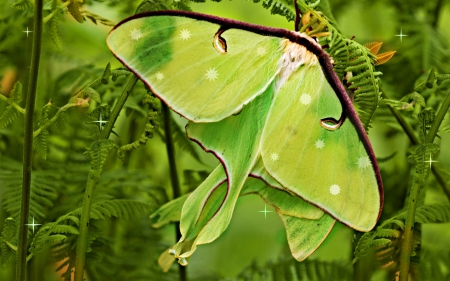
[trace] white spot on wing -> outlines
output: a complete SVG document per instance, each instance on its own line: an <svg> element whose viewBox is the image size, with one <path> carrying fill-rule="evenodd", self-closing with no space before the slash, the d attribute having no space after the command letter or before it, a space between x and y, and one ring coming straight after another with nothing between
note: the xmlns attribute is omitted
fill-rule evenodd
<svg viewBox="0 0 450 281"><path fill-rule="evenodd" d="M304 105L306 105L310 104L310 103L312 99L310 95L305 93L303 94L302 94L300 98L300 102Z"/></svg>
<svg viewBox="0 0 450 281"><path fill-rule="evenodd" d="M266 54L267 52L266 48L261 46L259 46L256 51L258 56L262 56Z"/></svg>
<svg viewBox="0 0 450 281"><path fill-rule="evenodd" d="M208 80L213 81L217 79L219 74L218 73L216 69L215 68L211 68L208 70L207 71L205 75L206 76Z"/></svg>
<svg viewBox="0 0 450 281"><path fill-rule="evenodd" d="M272 153L270 156L271 160L274 161L274 162L279 160L279 155L276 153Z"/></svg>
<svg viewBox="0 0 450 281"><path fill-rule="evenodd" d="M143 35L141 31L141 29L136 29L136 27L134 27L133 30L131 30L129 35L132 40L137 41L141 38L143 37Z"/></svg>
<svg viewBox="0 0 450 281"><path fill-rule="evenodd" d="M329 190L332 195L337 195L339 194L341 189L340 188L337 184L333 184L329 189Z"/></svg>
<svg viewBox="0 0 450 281"><path fill-rule="evenodd" d="M320 139L318 139L315 143L315 147L318 149L322 149L325 145L324 141Z"/></svg>
<svg viewBox="0 0 450 281"><path fill-rule="evenodd" d="M190 39L191 35L190 31L186 29L183 29L180 33L180 37L182 40L186 40Z"/></svg>
<svg viewBox="0 0 450 281"><path fill-rule="evenodd" d="M164 79L164 74L160 72L156 73L156 76L157 80L161 80Z"/></svg>
<svg viewBox="0 0 450 281"><path fill-rule="evenodd" d="M370 160L368 156L362 156L360 157L359 157L356 163L358 166L358 168L362 169L366 169L368 167L372 165Z"/></svg>

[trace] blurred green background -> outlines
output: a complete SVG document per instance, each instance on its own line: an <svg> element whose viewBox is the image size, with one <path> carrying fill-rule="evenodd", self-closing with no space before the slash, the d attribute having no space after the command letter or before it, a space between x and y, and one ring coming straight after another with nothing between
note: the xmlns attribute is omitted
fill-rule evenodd
<svg viewBox="0 0 450 281"><path fill-rule="evenodd" d="M392 60L377 69L383 72L382 83L390 97L398 99L413 91L415 81L426 74L431 66L439 68L441 73L450 73L449 61L442 61L438 67L422 53L427 51L417 41L425 40L420 33L407 33L414 31L411 21L419 25L426 19L426 5L417 0L417 13L399 16L398 1L353 1L329 0L338 26L344 35L361 43L376 41L384 42L382 51L397 50ZM261 265L290 254L283 225L272 208L267 206L271 212L266 217L260 211L264 210L265 204L258 196L250 195L239 199L230 225L224 234L212 244L200 246L191 259L187 269L190 280L201 280L206 276L234 277L254 261ZM53 43L48 32L44 32L40 83L36 109L40 108L51 99L60 107L71 95L91 78L87 75L70 85L52 92L45 87L55 86L53 80L66 71L88 64L101 70L109 61L113 68L121 66L104 43L111 27L87 21L81 25L66 13L59 29L64 49L60 52ZM396 156L389 162L381 164L386 192L386 211L391 216L403 207L405 190L411 181L411 163L406 157L409 150L409 141L405 134L394 132L392 122L386 122L385 115L376 115L369 134L377 157L386 157L397 151ZM15 69L18 80L26 85L27 77L26 63L30 60L31 35L28 39L22 31L31 24L30 17L11 10L10 5L13 1L3 0L8 4L0 4L5 15L0 20L1 39L5 40L12 31L17 39L10 44L0 43L4 55L0 57L0 77L4 77L8 69ZM273 15L260 4L242 0L190 4L193 11L225 17L267 26L293 29L293 23L278 15ZM131 152L127 160L127 169L148 173L152 186L162 187L166 192L168 198L172 198L165 144L156 133L146 146ZM67 159L67 149L72 149L71 138L87 133L82 122L87 122L86 113L92 111L95 106L93 102L89 109L76 109L68 112L69 128L63 135L53 128L48 139L48 161L63 164ZM339 261L351 267L354 231L338 222L326 240L310 258L325 261ZM448 253L450 248L450 224L423 224L422 231L422 247ZM0 128L0 157L21 161L20 143L23 118L14 121L13 128ZM189 154L177 147L177 163L182 182L182 171L186 169L211 171L219 162L211 155L207 154L197 147L197 151L204 164L198 162ZM120 143L137 138L144 123L134 119L143 117L134 113L120 115L114 130L120 137L112 137ZM86 7L91 11L116 23L132 13L116 7L108 7L107 2L94 2ZM439 14L437 29L445 42L450 38L450 1L443 1ZM430 175L425 199L427 203L449 203L434 179ZM443 144L437 160L445 167L450 167L450 137L448 133L441 135L439 142ZM174 226L166 226L159 233L161 239L157 243L167 246L174 244ZM140 232L142 226L150 229L151 220L144 218L134 230L133 222L128 225L129 230ZM19 23L9 26L9 32L5 31L8 13L24 19ZM122 167L124 163L112 157L106 169L111 172ZM102 102L111 102L119 95L119 91L105 91ZM379 270L371 280L388 280L384 271ZM48 167L44 160L35 160L35 168ZM0 269L0 276L10 276L11 268ZM185 123L184 119L173 115L182 130ZM3 208L0 215L1 222L10 215ZM401 40L396 36L401 30L409 35ZM0 102L0 113L5 107L5 103ZM444 121L444 125L450 125L448 116ZM82 191L82 187L74 188L74 192ZM183 185L183 193L189 189ZM402 19L409 16L409 21ZM102 221L97 225L102 228ZM146 248L145 242L140 247Z"/></svg>

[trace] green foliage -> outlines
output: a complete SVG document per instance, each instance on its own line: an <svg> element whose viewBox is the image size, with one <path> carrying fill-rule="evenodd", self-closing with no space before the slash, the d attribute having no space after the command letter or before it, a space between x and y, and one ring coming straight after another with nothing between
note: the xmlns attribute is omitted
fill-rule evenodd
<svg viewBox="0 0 450 281"><path fill-rule="evenodd" d="M7 106L4 111L0 117L0 128L4 128L11 124L19 115L19 113L14 105L18 106L22 100L22 85L18 80L14 85L14 87L11 92L10 97L7 101L7 102L11 104Z"/></svg>
<svg viewBox="0 0 450 281"><path fill-rule="evenodd" d="M94 176L92 177L98 178L100 177L103 169L103 165L105 162L110 150L115 146L115 143L111 140L107 139L107 140L103 139L93 143L91 147L86 150L86 154L90 156L91 160L91 166L90 173Z"/></svg>
<svg viewBox="0 0 450 281"><path fill-rule="evenodd" d="M74 0L68 0L69 3L67 7L68 9L68 10L73 17L75 19L79 22L81 23L85 20L84 19L80 11L80 10L79 6L78 1Z"/></svg>
<svg viewBox="0 0 450 281"><path fill-rule="evenodd" d="M173 115L170 115L171 128L172 136L174 142L180 149L185 151L189 153L193 158L200 162L201 162L200 156L198 154L195 147L195 144L189 140L186 136L186 133L181 129L179 124L175 121ZM163 129L161 129L165 126L161 126L161 127L158 133L161 135L162 140L166 139L165 138Z"/></svg>
<svg viewBox="0 0 450 281"><path fill-rule="evenodd" d="M241 281L262 280L260 281L291 280L309 280L313 281L326 280L353 280L352 274L347 265L334 262L324 262L317 260L307 260L300 263L293 259L285 259L277 262L270 262L263 266L259 266L254 263L241 272L236 279L230 279L232 280Z"/></svg>
<svg viewBox="0 0 450 281"><path fill-rule="evenodd" d="M135 219L143 215L149 215L155 206L151 204L147 203L139 202L134 200L118 199L113 200L107 200L99 202L93 203L91 208L90 219L104 219L107 217L117 217L124 218L128 220ZM81 215L81 210L79 209L72 212L72 214L77 215Z"/></svg>
<svg viewBox="0 0 450 281"><path fill-rule="evenodd" d="M3 266L5 266L12 261L12 260L15 256L16 249L11 248L15 245L15 232L16 228L14 219L10 217L5 220L1 234L0 238L0 256L2 263Z"/></svg>
<svg viewBox="0 0 450 281"><path fill-rule="evenodd" d="M42 130L38 136L34 138L34 146L36 153L41 155L43 159L46 159L47 155L47 137L49 134L48 130ZM41 112L38 121L38 126L41 127L49 121L48 114L52 106L52 102L51 101L45 105L41 110Z"/></svg>
<svg viewBox="0 0 450 281"><path fill-rule="evenodd" d="M46 245L50 245L62 241L67 238L67 234L78 235L79 232L77 227L79 223L79 219L76 217L71 215L67 215L59 218L54 222L50 222L45 224L39 228L39 231L35 235L31 243L30 252L35 254L42 251ZM75 224L76 225L64 224L66 222Z"/></svg>
<svg viewBox="0 0 450 281"><path fill-rule="evenodd" d="M134 87L114 126L110 140L100 139L106 125L95 121L108 121L131 73L117 62L96 39L105 37L108 27L115 25L108 18L112 11L116 20L138 12L171 9L190 10L190 2L209 2L205 0L179 1L148 0L142 1L46 0L43 17L44 29L35 126L31 197L29 219L40 223L35 232L28 226L30 267L40 266L33 276L36 280L57 280L51 273L57 260L60 274L67 281L72 280L79 237L80 218L87 177L98 179L94 189L89 225L86 272L91 280L179 280L177 268L173 266L168 273L162 273L157 263L158 256L175 242L172 223L181 217L181 203L208 175L207 171L211 164L187 138L175 115L171 115L172 137L176 144L177 166L183 173L183 195L167 204L171 195L164 145L159 138L151 139L155 132L164 138L159 118L161 104L140 82ZM377 228L365 234L357 234L353 242L353 257L344 253L338 256L343 262L335 262L334 254L351 245L349 233L336 230L318 251L314 259L299 263L291 259L284 259L266 264L267 256L258 253L259 267L255 263L233 278L229 272L237 272L249 260L225 239L219 240L213 252L206 248L196 267L189 267L189 280L219 280L226 273L233 280L386 280L372 273L383 271L390 279L398 269L406 229L407 205L411 198L410 186L416 182L421 184L414 219L411 260L411 280L449 280L448 224L450 220L450 175L448 165L448 135L450 131L446 103L450 87L450 51L445 25L448 15L441 1L351 1L335 0L307 1L297 0L302 16L310 12L310 21L301 29L316 37L332 58L335 71L345 84L366 130L373 126L371 133L383 177L385 205ZM14 259L16 255L18 226L16 222L20 214L21 194L23 126L20 115L24 115L22 91L27 89L32 32L28 37L22 32L28 28L32 31L33 0L8 0L0 2L0 140L0 217L4 223L0 225L1 280L14 280ZM255 0L255 7L261 7L290 21L295 19L293 0ZM374 67L375 57L362 44L362 40L383 40L388 49L398 51L387 65ZM233 217L234 229L228 237L245 238L249 227ZM159 217L154 226L169 225L160 232L151 228L148 215L165 202L168 207L152 217ZM258 209L239 203L235 216L250 216ZM347 19L355 29L338 27L332 13L344 24ZM401 28L406 35L401 44L395 35ZM251 240L260 243L267 233L261 232ZM374 5L381 5L384 14L377 14ZM359 266L364 276L352 275ZM232 9L238 4L233 1L225 3ZM118 154L123 159L117 159L114 147L120 147ZM261 228L273 228L266 220ZM245 245L246 254L255 251ZM278 240L266 243L277 245L282 243ZM222 16L220 9L210 13ZM358 34L358 30L364 30L365 37Z"/></svg>
<svg viewBox="0 0 450 281"><path fill-rule="evenodd" d="M138 140L120 147L118 153L119 157L123 159L124 153L140 147L141 146L146 144L149 139L153 137L154 132L159 128L160 124L159 120L159 116L161 112L161 108L159 103L159 99L155 98L148 90L141 102L143 106L147 106L146 121L147 121L144 127L144 131Z"/></svg>
<svg viewBox="0 0 450 281"><path fill-rule="evenodd" d="M62 184L60 181L61 176L52 171L38 170L32 174L31 187L30 218L34 217L37 219L44 219L50 207L52 207L57 196L56 190L58 190ZM20 163L4 157L3 156L0 165L0 183L3 192L2 197L2 205L6 213L15 219L18 219L20 211L21 191L18 187L21 186L22 171Z"/></svg>

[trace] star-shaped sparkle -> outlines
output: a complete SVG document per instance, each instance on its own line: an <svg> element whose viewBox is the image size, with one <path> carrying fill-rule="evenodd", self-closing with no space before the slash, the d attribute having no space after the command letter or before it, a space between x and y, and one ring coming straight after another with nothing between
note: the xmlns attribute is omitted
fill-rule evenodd
<svg viewBox="0 0 450 281"><path fill-rule="evenodd" d="M325 145L324 141L320 139L318 139L315 143L315 147L318 149L322 149Z"/></svg>
<svg viewBox="0 0 450 281"><path fill-rule="evenodd" d="M186 29L183 29L180 33L180 37L182 40L186 40L190 39L191 35L190 31Z"/></svg>
<svg viewBox="0 0 450 281"><path fill-rule="evenodd" d="M137 30L135 26L134 29L130 31L129 37L130 35L131 39L136 41L143 37L143 35L140 28L138 29Z"/></svg>
<svg viewBox="0 0 450 281"><path fill-rule="evenodd" d="M156 76L157 80L161 80L164 79L164 74L160 72L156 73Z"/></svg>
<svg viewBox="0 0 450 281"><path fill-rule="evenodd" d="M357 167L361 169L365 169L370 166L371 166L371 162L368 156L362 156L360 157L359 157L356 163L359 166Z"/></svg>
<svg viewBox="0 0 450 281"><path fill-rule="evenodd" d="M265 209L262 211L257 211L259 212L263 212L265 216L266 219L267 212L268 213L273 211L268 211L266 207L267 207L265 204Z"/></svg>
<svg viewBox="0 0 450 281"><path fill-rule="evenodd" d="M99 130L102 130L103 124L104 124L110 121L104 120L102 119L102 115L100 111L99 117L99 120L97 121L90 121L93 123L99 123Z"/></svg>
<svg viewBox="0 0 450 281"><path fill-rule="evenodd" d="M302 94L300 98L300 102L304 105L306 105L310 104L310 103L312 99L310 95L305 93L306 94Z"/></svg>
<svg viewBox="0 0 450 281"><path fill-rule="evenodd" d="M431 170L431 167L432 163L435 163L440 161L432 160L432 158L431 153L428 161L424 161L425 163L429 163L430 167Z"/></svg>
<svg viewBox="0 0 450 281"><path fill-rule="evenodd" d="M339 194L341 189L340 188L337 184L333 184L329 189L329 190L332 195L337 195Z"/></svg>
<svg viewBox="0 0 450 281"><path fill-rule="evenodd" d="M35 226L39 225L43 225L41 224L36 224L34 218L34 217L33 215L33 220L32 224L26 224L24 225L31 226L32 226L32 230L34 234Z"/></svg>
<svg viewBox="0 0 450 281"><path fill-rule="evenodd" d="M205 75L206 76L208 80L213 81L217 79L219 74L218 73L216 69L215 68L211 68L208 70L207 71Z"/></svg>
<svg viewBox="0 0 450 281"><path fill-rule="evenodd" d="M396 35L394 35L400 37L400 41L402 42L402 38L406 36L409 36L402 33L402 28L400 34Z"/></svg>
<svg viewBox="0 0 450 281"><path fill-rule="evenodd" d="M267 52L266 48L261 46L259 46L256 51L257 55L262 56L266 54Z"/></svg>
<svg viewBox="0 0 450 281"><path fill-rule="evenodd" d="M279 160L279 155L276 153L272 153L270 156L271 160L274 161L274 162Z"/></svg>
<svg viewBox="0 0 450 281"><path fill-rule="evenodd" d="M26 33L26 34L28 38L28 34L34 31L30 31L28 28L28 27L27 25L27 30L22 32Z"/></svg>

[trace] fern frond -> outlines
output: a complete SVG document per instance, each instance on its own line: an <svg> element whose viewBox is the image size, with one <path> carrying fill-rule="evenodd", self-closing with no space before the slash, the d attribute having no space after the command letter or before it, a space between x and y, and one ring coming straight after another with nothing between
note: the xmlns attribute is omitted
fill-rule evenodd
<svg viewBox="0 0 450 281"><path fill-rule="evenodd" d="M398 242L396 241L401 238L403 234L407 212L405 211L392 218L385 221L373 231L364 234L358 242L358 244L355 250L355 256L360 257L364 256L371 249L379 248L385 246L389 247ZM450 222L450 204L433 204L431 205L422 205L416 209L415 222L420 224L427 223L445 223ZM417 248L421 240L418 239L415 242Z"/></svg>
<svg viewBox="0 0 450 281"><path fill-rule="evenodd" d="M12 218L7 218L4 223L2 233L1 231L0 248L0 255L2 262L3 266L5 266L12 261L15 256L16 251L9 246L15 244L15 235L16 231L15 220Z"/></svg>
<svg viewBox="0 0 450 281"><path fill-rule="evenodd" d="M34 147L37 154L41 155L43 159L46 159L47 155L47 137L49 134L48 130L43 130L38 136L34 138L33 143L34 141Z"/></svg>
<svg viewBox="0 0 450 281"><path fill-rule="evenodd" d="M339 281L353 280L351 266L336 262L327 262L316 260L306 260L300 263L291 258L275 262L270 262L260 267L254 263L242 271L237 278L231 280L247 281L254 280L266 281L289 280L308 280L312 281L333 280L341 280Z"/></svg>
<svg viewBox="0 0 450 281"><path fill-rule="evenodd" d="M55 124L57 128L61 131L63 131L65 130L67 126L67 122L65 116L65 112L61 112L58 118L56 119Z"/></svg>
<svg viewBox="0 0 450 281"><path fill-rule="evenodd" d="M19 116L19 112L11 105L10 105L6 107L5 110L0 117L0 128L4 128L8 126Z"/></svg>
<svg viewBox="0 0 450 281"><path fill-rule="evenodd" d="M101 99L100 95L96 90L91 87L87 87L82 90L82 94L91 99L99 103L101 103Z"/></svg>
<svg viewBox="0 0 450 281"><path fill-rule="evenodd" d="M44 218L47 212L48 208L52 207L54 201L57 197L56 190L60 189L60 177L62 176L52 171L37 170L32 173L31 184L30 217L36 217L38 220ZM5 157L2 157L2 161L0 163L0 185L4 191L2 195L2 203L5 210L8 215L16 219L18 219L20 212L21 190L16 187L21 186L22 170L21 164Z"/></svg>
<svg viewBox="0 0 450 281"><path fill-rule="evenodd" d="M18 105L22 100L22 85L18 80L14 85L13 89L11 90L10 97L7 101L9 104L5 109L5 110L0 117L0 128L4 128L8 126L17 118L19 114L18 110L14 107L14 105Z"/></svg>
<svg viewBox="0 0 450 281"><path fill-rule="evenodd" d="M34 237L30 246L30 252L35 253L42 251L45 245L52 244L63 241L68 237L67 234L76 235L80 234L78 228L66 223L75 223L75 225L79 225L79 219L70 213L65 215L58 218L55 222L51 222L47 223L40 227L38 231Z"/></svg>
<svg viewBox="0 0 450 281"><path fill-rule="evenodd" d="M129 220L149 215L154 210L156 206L152 204L126 199L114 199L104 201L96 202L92 204L90 216L91 219L104 219L107 217L113 217L123 218ZM70 213L73 215L81 215L81 209L78 209Z"/></svg>
<svg viewBox="0 0 450 281"><path fill-rule="evenodd" d="M12 89L10 94L11 98L11 100L16 104L20 104L23 99L23 88L21 83L19 82L21 81L17 81L14 85L13 89Z"/></svg>
<svg viewBox="0 0 450 281"><path fill-rule="evenodd" d="M82 16L84 16L90 20L95 24L99 23L106 26L115 26L115 23L110 20L105 18L101 16L86 10L82 10L84 11L81 11Z"/></svg>
<svg viewBox="0 0 450 281"><path fill-rule="evenodd" d="M62 51L62 40L59 34L58 28L59 22L59 17L55 16L53 16L47 24L48 26L48 30L51 38L54 43L59 51Z"/></svg>
<svg viewBox="0 0 450 281"><path fill-rule="evenodd" d="M111 75L111 67L109 61L105 68L103 74L101 78L101 82L106 85L107 83L108 85L109 78Z"/></svg>
<svg viewBox="0 0 450 281"><path fill-rule="evenodd" d="M287 3L283 3L282 1L274 0L262 0L262 3L263 8L270 10L271 14L276 14L285 17L288 21L292 21L295 20L295 13L293 10ZM261 0L253 0L254 3L259 3Z"/></svg>
<svg viewBox="0 0 450 281"><path fill-rule="evenodd" d="M78 1L76 0L67 0L70 2L68 6L67 5L68 10L75 20L76 19L78 22L83 23L84 21L84 19L79 7Z"/></svg>
<svg viewBox="0 0 450 281"><path fill-rule="evenodd" d="M127 69L123 68L119 68L111 71L112 80L114 83L117 79L118 78L122 76L128 76L130 73L131 72Z"/></svg>
<svg viewBox="0 0 450 281"><path fill-rule="evenodd" d="M391 160L397 155L397 151L394 152L390 155L386 157L382 157L382 158L377 157L377 162L380 164L388 162Z"/></svg>
<svg viewBox="0 0 450 281"><path fill-rule="evenodd" d="M34 7L30 0L19 0L10 5L12 6L10 7L23 11L27 11L28 13L32 13Z"/></svg>
<svg viewBox="0 0 450 281"><path fill-rule="evenodd" d="M130 151L139 147L146 144L149 138L153 138L154 133L160 126L159 117L161 110L159 99L153 96L151 92L147 92L142 100L142 104L148 106L147 113L147 122L145 126L144 131L138 140L133 142L129 144L124 145L119 149L118 154L119 158L124 159L124 152Z"/></svg>
<svg viewBox="0 0 450 281"><path fill-rule="evenodd" d="M115 147L115 142L109 139L103 139L93 143L91 147L86 149L86 154L90 156L91 160L91 166L90 173L92 173L94 177L99 178L102 173L103 167L104 162L105 162L110 150L114 147Z"/></svg>

